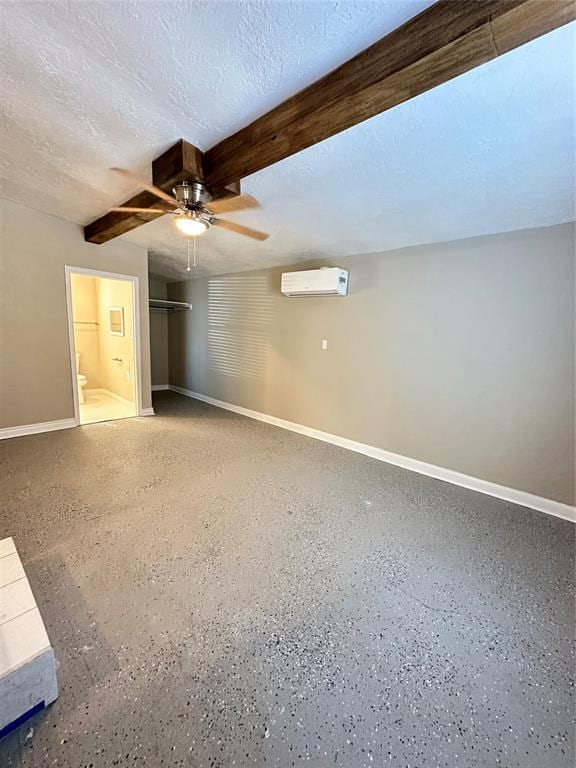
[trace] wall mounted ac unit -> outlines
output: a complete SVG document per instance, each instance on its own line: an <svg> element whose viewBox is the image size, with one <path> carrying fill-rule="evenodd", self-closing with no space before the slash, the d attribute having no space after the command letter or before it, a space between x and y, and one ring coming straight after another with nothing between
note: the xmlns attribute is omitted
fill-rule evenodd
<svg viewBox="0 0 576 768"><path fill-rule="evenodd" d="M283 273L281 279L281 292L288 297L311 296L346 296L348 288L348 271L337 268L322 268L310 270Z"/></svg>

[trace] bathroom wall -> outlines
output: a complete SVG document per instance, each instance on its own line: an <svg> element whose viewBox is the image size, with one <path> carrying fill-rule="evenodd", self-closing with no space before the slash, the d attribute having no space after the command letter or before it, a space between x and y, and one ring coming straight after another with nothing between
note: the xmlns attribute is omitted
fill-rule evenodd
<svg viewBox="0 0 576 768"><path fill-rule="evenodd" d="M135 402L134 368L133 307L132 284L126 281L73 274L71 277L75 343L76 351L80 353L80 372L88 378L86 389L102 388L131 402ZM121 307L124 311L124 336L117 336L110 333L109 322L109 309Z"/></svg>
<svg viewBox="0 0 576 768"><path fill-rule="evenodd" d="M168 340L168 313L150 310L150 317L151 368L152 385L167 385L169 381ZM149 292L150 298L167 299L167 282L159 278L150 276L149 283Z"/></svg>
<svg viewBox="0 0 576 768"><path fill-rule="evenodd" d="M80 367L79 372L87 377L86 389L101 388L101 383L99 369L99 337L97 280L92 277L81 275L71 275L74 327L75 349L80 355Z"/></svg>
<svg viewBox="0 0 576 768"><path fill-rule="evenodd" d="M127 281L98 278L97 284L98 329L99 343L99 367L101 386L112 393L132 402L135 400L134 369L133 306L132 284ZM111 335L109 327L109 309L123 307L124 313L124 336Z"/></svg>

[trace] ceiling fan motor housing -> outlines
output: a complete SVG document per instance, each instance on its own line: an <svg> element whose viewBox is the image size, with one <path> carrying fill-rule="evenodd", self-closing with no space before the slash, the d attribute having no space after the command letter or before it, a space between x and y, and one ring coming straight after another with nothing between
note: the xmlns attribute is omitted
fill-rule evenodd
<svg viewBox="0 0 576 768"><path fill-rule="evenodd" d="M175 197L182 206L188 208L194 208L202 205L210 201L212 197L205 186L201 182L184 180L174 186L173 191Z"/></svg>

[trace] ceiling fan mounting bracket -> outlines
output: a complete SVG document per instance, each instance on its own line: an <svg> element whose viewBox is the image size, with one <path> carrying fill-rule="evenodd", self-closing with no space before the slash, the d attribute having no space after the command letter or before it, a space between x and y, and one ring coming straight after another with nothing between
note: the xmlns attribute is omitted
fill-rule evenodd
<svg viewBox="0 0 576 768"><path fill-rule="evenodd" d="M212 200L212 196L204 184L199 181L192 181L184 180L174 185L172 192L182 207L194 209L202 206Z"/></svg>

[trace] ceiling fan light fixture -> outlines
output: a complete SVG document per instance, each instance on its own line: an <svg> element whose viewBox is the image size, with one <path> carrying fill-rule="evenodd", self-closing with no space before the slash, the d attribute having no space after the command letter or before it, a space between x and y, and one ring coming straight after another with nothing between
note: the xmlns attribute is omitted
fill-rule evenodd
<svg viewBox="0 0 576 768"><path fill-rule="evenodd" d="M175 220L176 225L181 232L187 236L197 236L203 234L208 228L208 224L197 215L192 213L190 214L183 214L176 217Z"/></svg>

